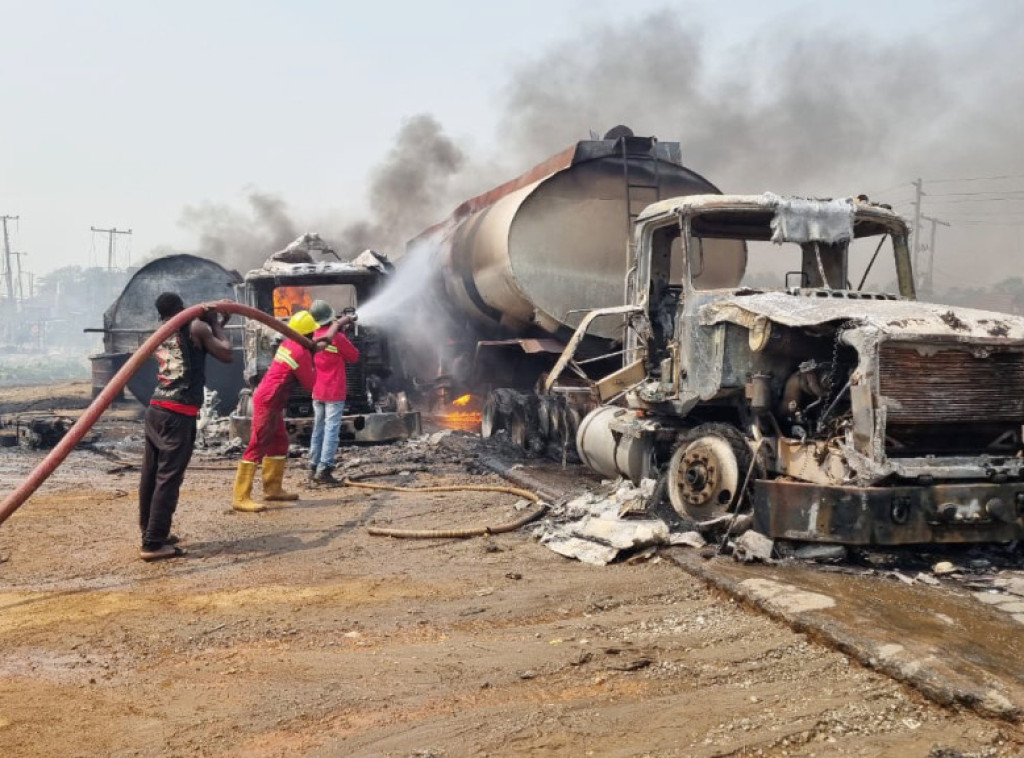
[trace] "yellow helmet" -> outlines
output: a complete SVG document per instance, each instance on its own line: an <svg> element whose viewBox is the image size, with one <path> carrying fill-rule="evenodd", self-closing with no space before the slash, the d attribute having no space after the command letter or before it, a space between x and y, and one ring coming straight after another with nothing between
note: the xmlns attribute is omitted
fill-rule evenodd
<svg viewBox="0 0 1024 758"><path fill-rule="evenodd" d="M308 335L313 333L318 327L317 323L313 316L306 310L302 310L293 314L289 320L288 326L295 331L303 335Z"/></svg>

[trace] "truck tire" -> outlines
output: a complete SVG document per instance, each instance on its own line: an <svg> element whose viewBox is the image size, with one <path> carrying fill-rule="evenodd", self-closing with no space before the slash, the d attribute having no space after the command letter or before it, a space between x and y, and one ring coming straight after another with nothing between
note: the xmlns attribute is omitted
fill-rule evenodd
<svg viewBox="0 0 1024 758"><path fill-rule="evenodd" d="M707 521L727 514L734 500L740 505L743 499L735 497L742 484L751 463L752 453L743 435L734 427L724 424L704 424L695 428L679 442L669 462L667 473L667 486L669 501L674 511L682 518L698 522Z"/></svg>
<svg viewBox="0 0 1024 758"><path fill-rule="evenodd" d="M577 434L581 419L579 411L568 404L563 397L559 397L552 415L552 422L549 434L550 447L554 453L553 457L557 460L575 463L581 462L577 450L576 442Z"/></svg>
<svg viewBox="0 0 1024 758"><path fill-rule="evenodd" d="M519 392L508 388L499 388L489 392L483 409L481 423L481 436L486 439L493 437L502 431L506 432L511 443L532 455L543 451L543 439L540 434L539 400L536 396Z"/></svg>

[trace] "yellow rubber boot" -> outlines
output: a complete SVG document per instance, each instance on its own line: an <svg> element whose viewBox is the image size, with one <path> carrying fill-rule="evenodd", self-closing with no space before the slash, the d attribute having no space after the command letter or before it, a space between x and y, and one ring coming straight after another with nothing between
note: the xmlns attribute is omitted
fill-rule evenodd
<svg viewBox="0 0 1024 758"><path fill-rule="evenodd" d="M283 479L287 462L285 457L264 457L262 464L262 477L264 498L269 501L293 501L298 500L298 494L285 491L283 487Z"/></svg>
<svg viewBox="0 0 1024 758"><path fill-rule="evenodd" d="M239 464L234 485L232 508L237 511L246 512L259 512L265 510L265 506L251 499L252 488L256 471L256 463L243 460Z"/></svg>

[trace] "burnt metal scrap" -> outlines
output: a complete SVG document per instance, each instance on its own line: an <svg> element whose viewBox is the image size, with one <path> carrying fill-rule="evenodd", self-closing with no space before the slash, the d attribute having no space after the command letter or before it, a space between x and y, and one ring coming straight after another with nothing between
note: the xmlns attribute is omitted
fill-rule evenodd
<svg viewBox="0 0 1024 758"><path fill-rule="evenodd" d="M0 420L0 447L22 446L33 450L52 449L60 442L74 423L74 419L64 415L34 412L25 414L20 414ZM100 437L96 432L81 444L91 444Z"/></svg>

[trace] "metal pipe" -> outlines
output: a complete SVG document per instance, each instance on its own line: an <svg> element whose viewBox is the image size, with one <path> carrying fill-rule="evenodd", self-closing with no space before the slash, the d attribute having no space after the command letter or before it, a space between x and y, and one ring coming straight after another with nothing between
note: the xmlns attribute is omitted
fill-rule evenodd
<svg viewBox="0 0 1024 758"><path fill-rule="evenodd" d="M270 315L249 306L231 302L210 302L189 307L167 321L139 348L96 397L81 416L60 441L13 492L0 503L0 524L4 523L36 490L54 471L81 440L115 398L119 395L129 380L162 342L186 324L210 311L241 315L258 321L298 342L307 350L314 350L313 342Z"/></svg>

